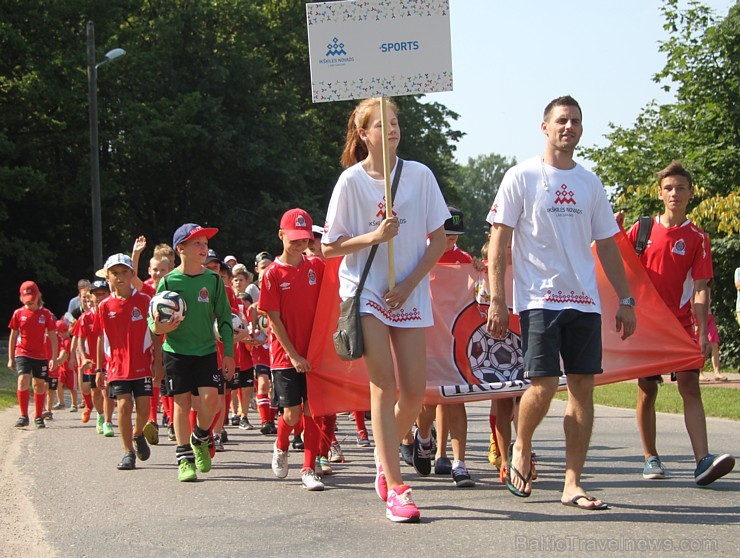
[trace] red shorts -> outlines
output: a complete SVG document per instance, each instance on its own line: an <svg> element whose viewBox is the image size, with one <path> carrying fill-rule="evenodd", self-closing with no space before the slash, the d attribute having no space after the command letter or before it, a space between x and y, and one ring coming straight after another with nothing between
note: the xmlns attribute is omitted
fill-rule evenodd
<svg viewBox="0 0 740 558"><path fill-rule="evenodd" d="M59 378L59 384L66 388L70 390L75 390L77 381L77 375L75 371L66 367L63 371L60 371Z"/></svg>
<svg viewBox="0 0 740 558"><path fill-rule="evenodd" d="M720 340L715 320L713 313L708 315L707 327L708 339L710 343L714 343L719 344Z"/></svg>

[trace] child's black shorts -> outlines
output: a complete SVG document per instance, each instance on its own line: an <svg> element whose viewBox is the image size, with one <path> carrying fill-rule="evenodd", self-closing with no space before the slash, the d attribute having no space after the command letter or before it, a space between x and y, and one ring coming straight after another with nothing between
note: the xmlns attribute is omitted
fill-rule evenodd
<svg viewBox="0 0 740 558"><path fill-rule="evenodd" d="M286 369L272 370L273 381L272 388L272 406L279 407L285 408L297 406L307 400L307 391L306 374L297 372L295 368Z"/></svg>
<svg viewBox="0 0 740 558"><path fill-rule="evenodd" d="M95 388L97 387L96 382L96 374L91 374L83 373L82 376L82 382L85 383L89 383L91 388Z"/></svg>
<svg viewBox="0 0 740 558"><path fill-rule="evenodd" d="M232 376L231 380L227 380L224 376L224 384L226 389L233 390L237 390L241 386L239 386L241 371L237 368Z"/></svg>
<svg viewBox="0 0 740 558"><path fill-rule="evenodd" d="M143 397L148 397L152 396L152 388L153 386L151 376L134 380L123 380L113 381L109 383L110 397L115 398L122 395L132 394L134 398Z"/></svg>
<svg viewBox="0 0 740 558"><path fill-rule="evenodd" d="M246 370L239 372L239 383L238 388L245 388L254 387L254 382L255 372L254 367Z"/></svg>
<svg viewBox="0 0 740 558"><path fill-rule="evenodd" d="M236 390L242 388L254 387L254 367L244 371L237 369L231 379L225 383L227 389L232 390Z"/></svg>
<svg viewBox="0 0 740 558"><path fill-rule="evenodd" d="M33 378L35 378L47 380L48 376L48 361L43 359L36 359L24 356L17 356L15 359L17 375L31 374Z"/></svg>
<svg viewBox="0 0 740 558"><path fill-rule="evenodd" d="M164 368L167 393L172 396L187 393L198 395L198 388L207 387L222 388L222 374L218 369L216 352L205 356L185 355L163 351Z"/></svg>
<svg viewBox="0 0 740 558"><path fill-rule="evenodd" d="M48 389L51 390L55 391L56 390L58 386L58 382L59 378L57 377L48 377L44 380L46 381L48 385Z"/></svg>
<svg viewBox="0 0 740 558"><path fill-rule="evenodd" d="M272 374L270 369L267 365L258 364L254 366L254 370L255 376L264 375L271 377Z"/></svg>

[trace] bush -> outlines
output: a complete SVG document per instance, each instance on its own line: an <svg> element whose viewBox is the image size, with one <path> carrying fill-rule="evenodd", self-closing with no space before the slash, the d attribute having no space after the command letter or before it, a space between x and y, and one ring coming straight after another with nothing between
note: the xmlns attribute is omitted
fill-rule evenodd
<svg viewBox="0 0 740 558"><path fill-rule="evenodd" d="M734 271L740 264L740 237L736 236L712 239L712 249L714 272L714 287L712 291L712 306L721 341L720 351L724 366L735 370L740 369L740 337L739 326L736 320L735 309L737 293L734 282Z"/></svg>

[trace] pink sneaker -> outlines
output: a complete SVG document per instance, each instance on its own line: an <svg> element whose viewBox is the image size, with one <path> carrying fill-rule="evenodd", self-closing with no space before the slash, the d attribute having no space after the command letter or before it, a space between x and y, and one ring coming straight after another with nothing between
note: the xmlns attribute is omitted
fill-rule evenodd
<svg viewBox="0 0 740 558"><path fill-rule="evenodd" d="M406 485L400 485L388 491L387 505L386 510L386 517L393 522L400 522L415 523L420 521L420 513L412 499L411 493L412 489Z"/></svg>
<svg viewBox="0 0 740 558"><path fill-rule="evenodd" d="M381 464L379 458L377 449L375 447L374 456L376 467L375 488L376 492L381 500L387 501L388 494L388 490L387 481Z"/></svg>

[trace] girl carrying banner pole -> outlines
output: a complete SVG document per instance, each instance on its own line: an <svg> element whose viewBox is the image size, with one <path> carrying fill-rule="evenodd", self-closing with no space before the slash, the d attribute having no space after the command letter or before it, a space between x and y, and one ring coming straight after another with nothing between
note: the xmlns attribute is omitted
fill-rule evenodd
<svg viewBox="0 0 740 558"><path fill-rule="evenodd" d="M426 357L424 328L433 325L428 273L444 252L446 243L444 223L450 216L434 175L425 165L405 160L395 200L388 200L385 183L383 143L387 141L389 168L395 173L398 161L396 153L400 138L397 107L393 102L375 98L361 101L350 115L346 140L341 160L344 171L336 184L330 202L322 241L326 257L345 256L339 268L340 295L343 300L353 296L372 246L378 244L378 253L371 266L361 297L360 311L366 363L369 374L374 437L376 442L376 492L386 503L386 517L395 522L418 522L420 514L411 496L411 488L402 481L397 447L402 436L412 425L422 405L426 380ZM388 240L396 239L392 266L387 265L389 254ZM397 376L391 346L398 366Z"/></svg>

